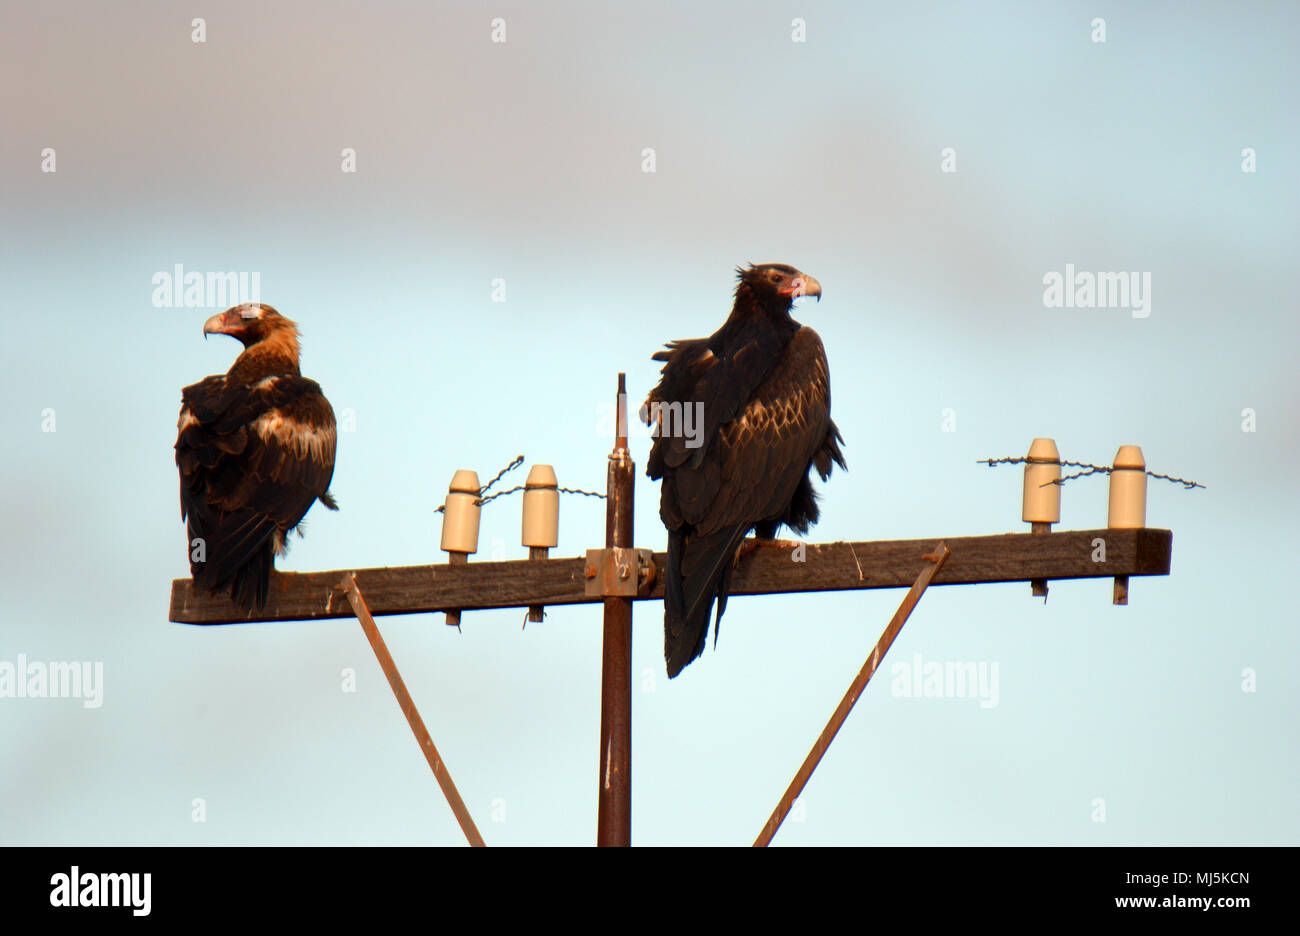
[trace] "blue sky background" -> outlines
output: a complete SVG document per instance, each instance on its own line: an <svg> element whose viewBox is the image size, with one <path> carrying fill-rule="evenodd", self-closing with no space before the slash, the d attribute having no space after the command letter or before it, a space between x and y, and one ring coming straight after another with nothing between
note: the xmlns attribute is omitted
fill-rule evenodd
<svg viewBox="0 0 1300 936"><path fill-rule="evenodd" d="M152 274L173 269L260 271L263 297L301 325L304 369L356 423L341 439L333 487L341 512L314 511L282 569L315 570L440 562L438 505L455 468L474 467L485 480L517 453L554 465L562 485L603 488L616 372L638 400L657 379L651 355L665 340L709 334L726 317L736 263L783 260L819 277L826 295L795 313L823 335L849 468L827 482L815 541L955 536L1020 531L1021 469L978 467L976 458L1023 454L1034 436L1054 436L1064 457L1107 464L1121 443L1141 444L1151 468L1205 482L1203 492L1152 481L1147 523L1174 530L1173 576L1133 581L1129 607L1111 606L1109 579L1054 583L1046 607L1022 583L930 591L886 659L997 663L999 700L896 698L885 669L859 702L776 843L1297 844L1299 641L1295 624L1297 395L1295 287L1300 9L1289 3L858 4L810 3L456 3L6 4L0 33L0 439L0 659L103 661L103 707L62 699L0 699L0 842L7 844L454 843L463 841L355 619L200 629L166 622L170 580L188 572L172 448L181 386L229 367L238 345L199 335L210 309L154 308ZM639 602L634 619L633 841L638 844L751 842L903 595L892 591L734 599L719 644L671 684L663 674L661 609ZM598 762L600 611L581 605L520 630L523 611L467 613L460 635L435 615L380 618L380 627L488 844L594 842ZM1069 263L1081 270L1151 272L1152 311L1044 308L1042 276ZM571 496L562 502L559 556L602 543L603 503ZM520 558L518 497L485 506L479 558ZM1065 486L1061 529L1105 526L1107 483L1092 477ZM663 549L657 487L639 476L636 544ZM489 41L493 16L507 19L507 43ZM790 42L791 18L807 19L807 43ZM194 15L207 18L207 43L190 41ZM342 148L356 148L358 172L340 172ZM649 439L637 432L632 450L642 473ZM57 173L41 173L42 148L56 148ZM942 148L956 149L957 173L940 172ZM641 172L641 148L656 148L657 172ZM1256 148L1258 172L1240 171L1244 147ZM1106 18L1106 43L1092 42L1092 18ZM494 277L506 279L507 302L490 301ZM345 667L357 670L357 692L340 691Z"/></svg>

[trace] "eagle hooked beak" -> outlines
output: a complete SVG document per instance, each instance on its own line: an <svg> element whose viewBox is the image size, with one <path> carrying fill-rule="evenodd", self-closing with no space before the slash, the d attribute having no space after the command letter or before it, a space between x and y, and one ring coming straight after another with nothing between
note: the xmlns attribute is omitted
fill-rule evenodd
<svg viewBox="0 0 1300 936"><path fill-rule="evenodd" d="M210 317L204 322L203 333L206 341L207 336L214 333L219 334L223 333L222 325L224 318L224 313L219 313Z"/></svg>
<svg viewBox="0 0 1300 936"><path fill-rule="evenodd" d="M802 296L816 296L819 303L822 292L820 284L814 277L806 274L800 274L791 283L789 289L780 291L793 299Z"/></svg>
<svg viewBox="0 0 1300 936"><path fill-rule="evenodd" d="M203 331L205 338L210 334L223 334L239 338L247 326L251 318L258 318L261 314L261 307L248 304L244 304L227 309L223 312L211 316L205 321Z"/></svg>

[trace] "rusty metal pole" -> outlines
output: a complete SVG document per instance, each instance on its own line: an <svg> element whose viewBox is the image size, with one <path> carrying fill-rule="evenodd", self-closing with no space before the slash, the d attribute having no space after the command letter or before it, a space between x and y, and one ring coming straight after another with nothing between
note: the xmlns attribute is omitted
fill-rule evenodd
<svg viewBox="0 0 1300 936"><path fill-rule="evenodd" d="M604 598L598 823L598 846L630 846L631 810L631 646L632 598ZM606 547L633 547L633 511L634 465L628 449L625 374L619 373L618 384L616 442L608 460L607 489Z"/></svg>
<svg viewBox="0 0 1300 936"><path fill-rule="evenodd" d="M344 591L370 643L429 765L470 845L481 848L485 843L459 793L425 725L385 643L375 624L369 608L356 582L355 573L348 572L338 587Z"/></svg>
<svg viewBox="0 0 1300 936"><path fill-rule="evenodd" d="M771 841L869 682L931 581L950 555L950 549L941 541L932 552L921 557L933 564L924 567L897 610L812 749L754 843L755 847L766 847Z"/></svg>

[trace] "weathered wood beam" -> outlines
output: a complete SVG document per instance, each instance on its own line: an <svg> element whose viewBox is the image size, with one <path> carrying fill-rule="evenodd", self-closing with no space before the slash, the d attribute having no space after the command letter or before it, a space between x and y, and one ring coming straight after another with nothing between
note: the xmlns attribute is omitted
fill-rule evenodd
<svg viewBox="0 0 1300 936"><path fill-rule="evenodd" d="M1100 530L870 542L806 544L803 561L796 561L789 548L773 546L753 550L740 561L731 581L731 595L909 587L915 579L918 560L940 539L946 541L952 555L933 580L933 586L1079 578L1162 575L1170 572L1172 532L1159 529ZM374 615L593 603L604 599L585 596L585 561L582 557L360 569L354 572ZM225 595L212 596L195 592L188 578L173 581L169 619L178 623L211 624L348 617L354 612L338 586L346 570L306 573L275 573L266 609L244 618ZM636 600L663 599L662 578L648 595ZM1105 562L1094 561L1097 539L1104 540ZM661 576L666 560L663 553L654 554Z"/></svg>

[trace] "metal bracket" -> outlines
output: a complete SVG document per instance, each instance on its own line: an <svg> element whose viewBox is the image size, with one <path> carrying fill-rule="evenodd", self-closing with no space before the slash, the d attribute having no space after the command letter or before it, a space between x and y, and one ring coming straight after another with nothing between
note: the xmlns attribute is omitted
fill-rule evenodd
<svg viewBox="0 0 1300 936"><path fill-rule="evenodd" d="M651 550L626 547L611 547L603 549L589 549L586 556L585 579L585 596L590 597L632 597L648 595L654 583L657 572Z"/></svg>

